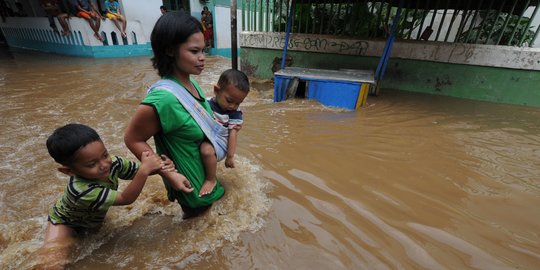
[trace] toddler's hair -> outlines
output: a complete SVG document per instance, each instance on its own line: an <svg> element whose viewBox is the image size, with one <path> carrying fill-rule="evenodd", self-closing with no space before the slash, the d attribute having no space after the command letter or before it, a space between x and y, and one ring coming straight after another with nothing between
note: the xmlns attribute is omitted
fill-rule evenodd
<svg viewBox="0 0 540 270"><path fill-rule="evenodd" d="M247 76L241 71L233 69L230 69L223 72L220 77L217 84L220 88L227 87L225 86L231 85L235 86L235 87L244 92L249 92L250 88L249 84L249 80Z"/></svg>
<svg viewBox="0 0 540 270"><path fill-rule="evenodd" d="M57 162L63 165L70 165L74 155L79 149L95 141L101 141L101 138L95 130L83 124L71 123L56 129L47 139L46 144L50 156Z"/></svg>

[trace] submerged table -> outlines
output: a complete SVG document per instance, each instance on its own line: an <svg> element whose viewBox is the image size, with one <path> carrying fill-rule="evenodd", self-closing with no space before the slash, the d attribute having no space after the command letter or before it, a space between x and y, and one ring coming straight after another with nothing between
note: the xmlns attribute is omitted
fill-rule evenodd
<svg viewBox="0 0 540 270"><path fill-rule="evenodd" d="M375 85L374 72L367 70L337 70L315 69L292 67L288 67L274 73L274 102L277 102L296 97L314 99L327 106L339 107L354 110L364 105L371 87ZM305 92L297 92L300 85Z"/></svg>

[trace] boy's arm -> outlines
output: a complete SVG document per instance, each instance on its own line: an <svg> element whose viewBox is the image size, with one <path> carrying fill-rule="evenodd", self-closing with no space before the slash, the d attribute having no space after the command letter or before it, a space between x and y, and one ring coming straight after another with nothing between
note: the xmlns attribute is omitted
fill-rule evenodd
<svg viewBox="0 0 540 270"><path fill-rule="evenodd" d="M128 185L122 192L118 192L115 201L112 205L127 205L133 203L137 199L141 192L149 175L154 171L160 169L162 162L160 158L156 154L146 151L141 154L142 163L137 173L133 179Z"/></svg>
<svg viewBox="0 0 540 270"><path fill-rule="evenodd" d="M228 144L227 154L225 162L225 166L228 168L234 168L234 156L236 148L237 140L238 129L234 128L230 129L229 130Z"/></svg>

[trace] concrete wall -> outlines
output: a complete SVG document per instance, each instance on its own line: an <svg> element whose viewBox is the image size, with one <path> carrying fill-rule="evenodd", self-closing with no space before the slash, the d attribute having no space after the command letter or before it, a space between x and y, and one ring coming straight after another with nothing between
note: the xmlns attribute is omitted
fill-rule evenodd
<svg viewBox="0 0 540 270"><path fill-rule="evenodd" d="M487 101L540 107L540 48L519 48L515 47L434 42L405 42L397 41L394 46L385 76L380 83L381 88L386 88ZM327 69L348 69L375 70L384 47L385 41L350 40L333 37L308 35L293 35L289 44L288 56L292 58L292 66L297 67ZM274 78L272 68L279 68L285 35L256 33L241 33L241 70L254 77L266 79Z"/></svg>
<svg viewBox="0 0 540 270"><path fill-rule="evenodd" d="M47 18L43 17L8 17L5 23L0 23L0 26L4 32L8 45L13 46L10 43L11 34L7 30L14 30L21 31L26 34L17 37L21 39L27 38L30 43L33 40L39 40L39 38L34 36L33 32L42 30L45 31L51 31ZM95 38L93 32L85 20L73 17L68 20L71 32L81 33L82 40L82 44L89 46L103 46L103 44ZM144 31L144 28L139 21L128 21L126 33L128 33L128 43L133 44L135 40L132 34L136 35L137 44L144 44L149 42L149 34ZM112 39L112 33L115 33L117 37L121 37L120 32L112 22L108 20L101 23L100 32L105 32L110 43ZM62 29L57 20L55 19L58 30ZM65 43L60 41L59 41L59 43Z"/></svg>
<svg viewBox="0 0 540 270"><path fill-rule="evenodd" d="M162 15L159 8L162 4L162 0L122 0L121 3L122 9L128 21L127 27L130 27L130 22L135 23L139 26L144 35L146 42L150 42L150 35L153 28L157 19Z"/></svg>
<svg viewBox="0 0 540 270"><path fill-rule="evenodd" d="M216 47L222 51L231 47L230 42L230 15L229 6L223 6L215 5L214 15L216 23L215 35L216 41ZM442 30L437 39L435 32L429 37L429 41L437 41L444 42L448 31L448 37L447 42L453 42L458 31L460 21L464 18L460 13L455 16L454 22L449 30L450 19L453 15L454 10L448 10L442 26ZM493 56L486 50L462 46L454 49L454 54L460 51L467 51L467 54L470 54L470 50L475 50L474 54L478 54L480 58L488 59ZM433 28L436 32L439 27L443 14L443 10L436 11ZM266 18L266 14L259 14L257 11L254 15L255 21L255 27L258 28L260 24L266 30L265 21L259 22L259 18ZM538 12L532 21L531 28L534 32L540 24L540 12ZM362 44L352 44L348 42L344 43L340 42L340 46L352 46L347 49L355 50L355 46L365 46ZM433 11L426 16L427 19L421 31L428 27L429 22L433 15ZM540 48L540 34L532 44L531 48ZM527 17L531 17L535 7L529 7L523 15ZM438 50L439 46L427 45L425 49L430 50L429 54L433 55L433 50ZM238 10L238 28L240 32L242 23L241 10ZM412 33L412 37L416 37L420 29L415 29ZM276 42L280 43L274 35L272 42ZM489 47L483 47L488 51L494 50ZM472 22L469 18L465 28ZM207 5L212 9L212 1ZM270 31L272 31L272 23L270 23ZM283 33L275 33L275 35L283 35ZM281 42L280 49L283 45L283 42ZM265 49L270 47L261 47ZM445 53L442 54L443 59ZM525 47L524 51L528 50ZM495 48L495 51L500 50ZM240 2L238 5L240 9Z"/></svg>
<svg viewBox="0 0 540 270"><path fill-rule="evenodd" d="M126 17L127 21L127 29L128 35L132 32L136 34L138 44L150 43L150 35L154 25L161 14L159 8L162 4L162 0L147 0L143 1L135 0L123 0L121 3L121 9ZM41 29L46 30L50 29L45 13L37 1L21 2L26 8L29 17L8 17L6 23L0 22L0 27L7 28ZM81 32L85 44L92 46L99 46L103 45L98 40L93 37L93 33L88 24L82 19L75 17L71 17L68 21L71 30ZM114 31L120 38L120 32L109 19L101 22L100 32L102 31L108 34L111 41L110 34ZM56 19L55 19L58 29L62 29ZM133 44L131 37L129 37L130 44Z"/></svg>
<svg viewBox="0 0 540 270"><path fill-rule="evenodd" d="M214 54L217 54L225 56L230 56L231 42L232 35L231 34L231 12L229 7L216 6L214 13L214 44L216 51ZM239 48L240 46L240 31L242 28L242 14L241 10L237 10L237 38Z"/></svg>
<svg viewBox="0 0 540 270"><path fill-rule="evenodd" d="M523 48L507 46L483 45L473 44L415 41L399 41L394 44L391 57L405 59L422 60L446 63L499 67L540 71L540 48ZM325 54L331 53L349 55L379 57L383 52L386 40L356 40L330 36L299 34L291 33L289 43L288 50L320 53ZM240 46L245 47L282 50L286 36L282 33L242 32Z"/></svg>
<svg viewBox="0 0 540 270"><path fill-rule="evenodd" d="M119 57L147 55L151 54L150 41L150 35L155 23L161 14L158 6L162 4L161 0L147 0L143 1L133 0L123 0L120 7L127 19L127 43L122 42L120 31L109 19L101 21L100 32L106 36L107 43L103 43L97 40L88 23L81 18L71 17L68 21L71 35L65 37L53 32L43 11L40 7L36 8L37 1L26 3L35 10L36 16L20 17L8 17L5 22L0 21L0 28L9 46L55 53L89 57ZM55 20L58 29L62 29L57 20ZM116 45L113 40L117 40Z"/></svg>

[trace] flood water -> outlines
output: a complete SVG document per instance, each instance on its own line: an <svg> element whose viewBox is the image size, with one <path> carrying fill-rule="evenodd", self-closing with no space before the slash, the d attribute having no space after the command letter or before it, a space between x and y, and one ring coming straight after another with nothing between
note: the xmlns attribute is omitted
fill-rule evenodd
<svg viewBox="0 0 540 270"><path fill-rule="evenodd" d="M185 221L179 206L168 201L161 179L154 176L150 178L138 200L130 206L112 207L101 231L80 239L70 258L69 269L540 269L540 109L402 92L383 89L381 97L368 97L368 104L356 112L327 108L307 99L272 103L272 82L253 80L251 92L243 105L245 124L240 134L235 169L227 169L221 164L217 172L226 189L226 195L201 217ZM147 57L115 59L90 59L24 52L10 53L4 47L0 51L0 204L0 269L29 269L38 264L38 253L43 240L48 210L64 189L68 178L58 172L45 147L45 139L56 128L70 122L84 123L97 129L111 154L133 157L123 143L124 129L147 88L158 78ZM230 67L230 59L208 56L205 71L196 78L208 96L221 71Z"/></svg>

